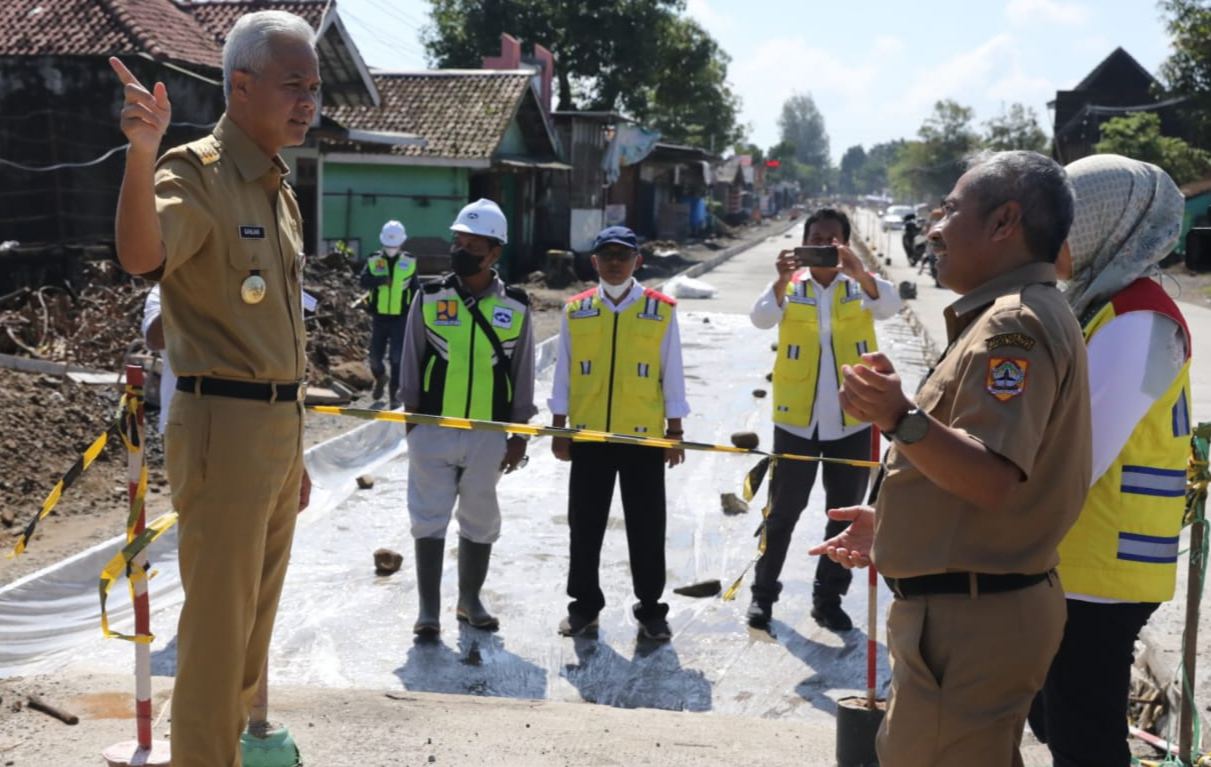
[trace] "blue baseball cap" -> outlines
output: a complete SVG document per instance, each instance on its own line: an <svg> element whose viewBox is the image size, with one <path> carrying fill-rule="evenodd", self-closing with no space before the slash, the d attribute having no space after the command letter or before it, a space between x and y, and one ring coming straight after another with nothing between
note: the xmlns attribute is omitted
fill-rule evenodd
<svg viewBox="0 0 1211 767"><path fill-rule="evenodd" d="M633 231L623 226L612 226L604 229L596 236L593 245L593 252L597 252L605 246L611 244L619 244L634 250L639 250L638 238Z"/></svg>

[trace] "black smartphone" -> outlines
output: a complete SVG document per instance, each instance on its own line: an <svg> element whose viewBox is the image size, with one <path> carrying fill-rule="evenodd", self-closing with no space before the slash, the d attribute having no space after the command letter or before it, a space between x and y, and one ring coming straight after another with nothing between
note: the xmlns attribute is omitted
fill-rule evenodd
<svg viewBox="0 0 1211 767"><path fill-rule="evenodd" d="M835 268L839 265L838 251L836 245L827 245L823 246L799 246L794 248L794 254L803 267Z"/></svg>

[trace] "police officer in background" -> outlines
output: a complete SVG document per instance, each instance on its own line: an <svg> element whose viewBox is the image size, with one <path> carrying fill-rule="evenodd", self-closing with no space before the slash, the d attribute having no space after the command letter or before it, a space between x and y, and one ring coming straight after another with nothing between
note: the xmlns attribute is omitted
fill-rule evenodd
<svg viewBox="0 0 1211 767"><path fill-rule="evenodd" d="M166 467L179 520L179 565L185 596L177 631L177 668L172 699L171 742L174 766L199 767L237 764L247 705L262 676L298 511L306 506L309 487L303 465L302 439L305 350L301 287L303 237L299 207L284 178L289 170L278 154L283 147L302 144L316 113L320 82L311 26L291 13L268 11L243 15L229 33L222 56L227 109L210 136L172 149L157 161L158 146L172 118L164 84L147 89L116 58L109 61L125 88L121 127L130 142L116 217L116 242L119 261L128 272L161 282L164 338L168 357L179 378L167 425Z"/></svg>
<svg viewBox="0 0 1211 767"><path fill-rule="evenodd" d="M506 286L494 269L507 239L507 221L497 204L482 198L462 208L453 225L452 273L424 286L410 310L403 348L400 397L407 411L441 416L524 423L534 416L534 345L529 299L522 289ZM481 602L480 592L488 571L492 547L499 535L501 518L495 489L502 471L513 472L525 457L526 438L496 432L463 430L424 425L408 425L408 506L415 545L419 610L413 633L430 639L440 633L440 589L446 531L456 503L459 528L459 595L456 617L476 628L495 630L500 624Z"/></svg>
<svg viewBox="0 0 1211 767"><path fill-rule="evenodd" d="M942 218L929 234L943 284L961 296L945 312L950 346L910 401L889 359L878 352L844 368L841 401L847 413L872 422L892 438L877 506L829 510L832 518L853 521L845 532L811 549L848 566L865 566L873 560L895 594L887 622L893 673L888 711L877 740L879 763L887 767L1021 766L1018 747L1031 701L1043 683L1065 627L1065 595L1055 571L1058 545L1081 511L1091 474L1090 404L1086 353L1080 326L1056 285L1056 260L1073 220L1073 191L1061 166L1035 152L1011 151L979 157L944 201Z"/></svg>
<svg viewBox="0 0 1211 767"><path fill-rule="evenodd" d="M375 401L380 401L389 382L390 409L398 408L399 370L403 339L409 308L419 288L416 259L401 249L407 237L404 225L395 219L384 224L380 233L380 242L383 247L368 258L360 279L361 286L371 291L369 297L369 307L372 317L372 329L369 353L369 365L375 381L372 396ZM389 376L384 361L384 354L390 367Z"/></svg>

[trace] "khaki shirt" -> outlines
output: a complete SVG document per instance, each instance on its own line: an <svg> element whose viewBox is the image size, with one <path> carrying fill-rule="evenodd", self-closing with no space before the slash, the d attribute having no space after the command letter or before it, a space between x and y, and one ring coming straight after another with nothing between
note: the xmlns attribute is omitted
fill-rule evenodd
<svg viewBox="0 0 1211 767"><path fill-rule="evenodd" d="M884 575L902 578L953 571L1035 574L1049 570L1058 564L1057 545L1077 518L1087 492L1091 466L1091 421L1085 345L1079 324L1056 286L1054 266L1035 262L995 278L945 309L950 347L917 393L915 404L941 422L976 439L1020 469L1022 478L998 510L985 510L943 490L926 478L893 444L886 459L886 473L877 504L874 561Z"/></svg>
<svg viewBox="0 0 1211 767"><path fill-rule="evenodd" d="M301 278L303 245L301 215L292 191L282 178L289 172L281 158L268 156L225 114L209 137L168 150L158 163L155 177L156 203L166 255L160 280L167 356L178 376L201 375L268 382L289 382L303 379L305 364L305 334L302 316ZM241 285L255 273L265 280L266 292L260 303L247 303L241 296Z"/></svg>

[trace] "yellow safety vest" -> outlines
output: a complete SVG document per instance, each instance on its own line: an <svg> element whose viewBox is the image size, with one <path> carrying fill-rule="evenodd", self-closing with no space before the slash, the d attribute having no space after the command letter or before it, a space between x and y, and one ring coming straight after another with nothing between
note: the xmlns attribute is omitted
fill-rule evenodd
<svg viewBox="0 0 1211 767"><path fill-rule="evenodd" d="M381 316L401 316L407 312L412 300L410 283L417 270L417 260L408 256L407 266L401 267L398 259L403 256L402 251L394 260L378 252L369 259L368 266L371 274L377 277L388 277L389 281L375 289L376 298L375 303L376 313Z"/></svg>
<svg viewBox="0 0 1211 767"><path fill-rule="evenodd" d="M782 319L779 326L779 340L773 375L773 419L775 423L804 428L811 423L819 380L821 362L819 308L809 271L804 270L794 276L787 288ZM835 370L824 373L834 377L839 388L841 381L841 366L859 363L862 354L877 351L873 315L862 306L863 290L857 282L838 275L839 284L831 307L831 338ZM847 427L864 423L843 412L843 422Z"/></svg>
<svg viewBox="0 0 1211 767"><path fill-rule="evenodd" d="M1092 487L1076 523L1060 544L1060 578L1066 592L1122 601L1157 603L1173 598L1180 536L1185 503L1186 467L1190 441L1189 357L1169 389L1159 398L1131 434L1121 453ZM1168 316L1184 329L1188 351L1191 347L1188 326L1172 299L1153 280L1141 279L1124 289L1094 315L1085 327L1086 343L1113 318L1132 311L1152 311Z"/></svg>
<svg viewBox="0 0 1211 767"><path fill-rule="evenodd" d="M676 301L651 289L645 289L643 297L618 312L610 311L595 288L572 297L565 306L570 339L569 382L569 423L572 427L626 434L662 435L665 415L660 349L674 314Z"/></svg>
<svg viewBox="0 0 1211 767"><path fill-rule="evenodd" d="M424 286L420 295L427 342L422 365L421 413L472 419L506 421L510 419L513 395L511 359L514 348L520 337L529 304L525 291L508 286L503 297L492 295L479 299L473 307L467 307L455 287L457 278L452 277ZM480 312L504 352L503 358L496 354L493 343L471 313Z"/></svg>

